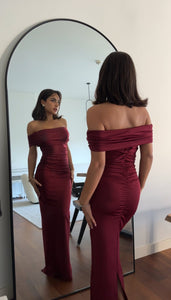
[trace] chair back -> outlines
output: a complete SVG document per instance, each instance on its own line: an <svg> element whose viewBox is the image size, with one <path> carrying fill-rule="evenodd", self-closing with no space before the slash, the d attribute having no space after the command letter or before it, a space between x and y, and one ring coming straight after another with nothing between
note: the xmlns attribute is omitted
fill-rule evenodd
<svg viewBox="0 0 171 300"><path fill-rule="evenodd" d="M79 198L83 187L84 186L84 182L73 182L72 191L72 196Z"/></svg>

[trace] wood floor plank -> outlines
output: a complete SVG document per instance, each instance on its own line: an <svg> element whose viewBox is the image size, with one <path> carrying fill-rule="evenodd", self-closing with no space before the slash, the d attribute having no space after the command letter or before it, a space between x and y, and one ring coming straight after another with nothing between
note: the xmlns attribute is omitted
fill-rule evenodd
<svg viewBox="0 0 171 300"><path fill-rule="evenodd" d="M153 300L167 300L171 299L171 251L170 249L148 256L144 257L140 259L136 260L136 269L135 274L129 276L125 278L125 284L126 290L130 299L135 299L142 300L146 299Z"/></svg>
<svg viewBox="0 0 171 300"><path fill-rule="evenodd" d="M86 287L89 283L90 262L86 259L87 255L86 251L90 251L89 247L88 236L84 235L83 243L85 252L83 252L81 247L76 247L77 238L79 233L80 225L75 229L75 233L71 237L70 242L75 247L71 247L73 259L72 263L74 267L74 281L66 284L59 280L54 278L49 278L39 271L44 265L42 234L41 230L36 227L26 220L18 215L14 213L14 230L15 248L16 268L17 300L50 300L54 299L62 294L77 288L77 286L84 287L87 281ZM148 256L136 260L136 268L135 273L124 277L125 287L129 300L171 300L171 249L169 249L164 251ZM90 300L90 290L84 291L65 298L67 300ZM78 257L82 264L77 264ZM123 247L128 247L125 243ZM82 270L83 265L84 272L80 271ZM101 300L108 300L106 299L98 299Z"/></svg>

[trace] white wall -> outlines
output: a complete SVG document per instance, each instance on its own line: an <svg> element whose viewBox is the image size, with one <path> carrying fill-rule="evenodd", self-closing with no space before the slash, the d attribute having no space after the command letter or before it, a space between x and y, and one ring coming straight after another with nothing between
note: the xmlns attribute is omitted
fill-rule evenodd
<svg viewBox="0 0 171 300"><path fill-rule="evenodd" d="M135 235L136 257L140 257L149 253L167 248L171 246L170 232L170 224L164 220L166 214L171 212L170 188L171 184L170 167L171 163L170 114L171 108L170 93L171 65L171 21L170 17L171 5L170 0L146 0L142 1L138 0L92 0L83 1L77 0L50 0L46 1L38 0L23 1L23 0L7 1L0 0L0 18L1 22L0 31L1 40L0 47L0 82L1 86L0 91L1 106L0 111L0 126L1 130L0 143L4 145L0 152L1 192L0 196L4 209L8 210L8 203L9 199L8 188L7 140L5 112L4 74L9 54L19 37L34 24L48 19L57 18L69 18L82 21L96 28L108 37L118 50L122 50L127 52L132 56L136 66L138 78L138 83L141 95L145 97L149 97L149 111L151 115L154 126L154 160L153 167L146 186L142 194L140 204L135 219Z"/></svg>

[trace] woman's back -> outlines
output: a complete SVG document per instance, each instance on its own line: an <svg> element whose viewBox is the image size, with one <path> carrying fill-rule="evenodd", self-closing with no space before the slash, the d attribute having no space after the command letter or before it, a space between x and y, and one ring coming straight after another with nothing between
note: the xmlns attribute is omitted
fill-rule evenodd
<svg viewBox="0 0 171 300"><path fill-rule="evenodd" d="M95 105L88 110L87 118L89 130L110 130L128 128L136 127L144 125L151 124L151 121L148 113L145 107L138 107L134 106L130 108L124 105L118 105L107 102L101 104Z"/></svg>

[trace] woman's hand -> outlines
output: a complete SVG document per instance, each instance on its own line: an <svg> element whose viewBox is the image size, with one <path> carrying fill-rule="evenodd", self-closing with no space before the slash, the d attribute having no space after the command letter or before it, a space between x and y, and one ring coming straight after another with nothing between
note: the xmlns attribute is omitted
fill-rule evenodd
<svg viewBox="0 0 171 300"><path fill-rule="evenodd" d="M95 220L92 214L91 207L89 203L87 204L81 205L79 201L80 200L78 200L74 201L74 202L79 209L80 206L85 216L87 222L91 230L92 229L94 229L92 228L97 226L97 225Z"/></svg>
<svg viewBox="0 0 171 300"><path fill-rule="evenodd" d="M40 186L41 188L42 184L34 178L30 178L29 181L33 187L38 197L40 196L40 192L37 186Z"/></svg>
<svg viewBox="0 0 171 300"><path fill-rule="evenodd" d="M86 204L82 206L82 210L85 216L87 222L90 228L90 229L94 229L92 228L97 226L97 225L95 220L92 214L91 207L89 203L87 204Z"/></svg>

